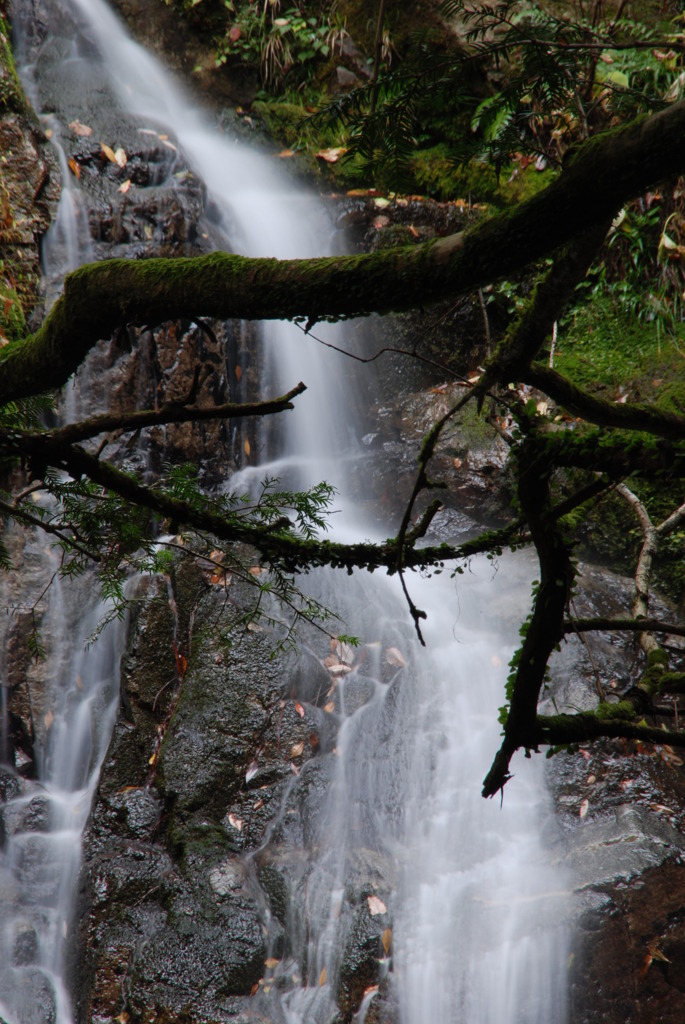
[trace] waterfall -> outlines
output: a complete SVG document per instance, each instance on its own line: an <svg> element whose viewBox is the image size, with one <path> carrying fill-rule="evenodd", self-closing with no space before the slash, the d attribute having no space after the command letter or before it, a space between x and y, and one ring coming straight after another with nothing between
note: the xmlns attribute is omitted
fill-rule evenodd
<svg viewBox="0 0 685 1024"><path fill-rule="evenodd" d="M344 586L336 574L313 574L321 599L342 612L363 641L364 663L352 652L348 675L338 684L343 715L330 794L314 843L318 858L306 878L306 904L294 912L290 940L294 958L308 965L307 976L256 997L257 1012L285 1024L331 1021L335 1013L333 983L341 969L342 945L355 924L343 908L355 863L374 858L387 881L387 896L368 906L388 923L383 969L395 978L401 1024L565 1024L565 971L568 937L564 923L566 879L553 868L544 835L553 817L540 762L516 758L503 806L480 799L480 784L498 744L497 710L533 570L526 558L504 558L496 571L486 559L475 560L464 576L425 579L413 574L409 583L419 605L428 610L427 651L419 649L396 581L360 574ZM328 217L316 197L286 181L272 161L219 134L161 65L132 40L103 0L51 0L80 25L76 39L56 63L64 74L86 77L79 61L90 61L142 130L167 134L208 190L214 242L252 256L305 257L328 253ZM15 966L0 969L0 1014L11 1024L29 1024L28 1002L20 1002L26 976L53 989L57 1024L72 1024L64 976L64 940L69 931L68 893L73 889L78 840L103 749L89 750L87 723L98 717L98 737L104 737L116 702L117 640L100 638L90 668L70 660L55 674L74 685L60 699L70 720L55 709L49 732L55 737L85 727L66 766L56 745L45 748L43 785L53 808L51 830L29 831L21 824L26 797L15 799L17 828L7 843L0 878L0 896L11 912L3 917L3 963ZM309 388L283 423L280 448L270 453L272 462L249 473L277 472L298 485L325 479L335 484L345 503L345 464L358 433L349 386L349 362L282 322L262 329L272 365L262 395L280 393L303 379ZM47 884L27 876L30 850L41 843L70 851L54 859L59 877ZM41 947L41 955L22 967L11 947L27 931ZM89 620L72 629L69 644L56 626L56 649L76 649L94 625ZM344 538L370 533L348 508L337 535ZM59 902L48 892L45 905L38 905L35 890L59 888ZM376 996L373 987L363 996L360 1023ZM61 238L69 238L73 223L65 204L66 226L60 221ZM64 274L74 256L69 245L60 270ZM89 700L108 710L95 716ZM36 90L32 92L37 107L46 106ZM88 699L75 701L74 688Z"/></svg>
<svg viewBox="0 0 685 1024"><path fill-rule="evenodd" d="M30 538L24 553L24 567L33 584L26 596L27 606L36 601L45 653L40 682L29 695L36 742L36 782L26 781L2 769L1 785L6 799L2 815L4 841L0 850L0 1018L10 1024L29 1024L51 1020L56 1024L71 1024L73 1017L66 982L67 956L73 928L74 900L80 861L80 842L118 706L118 670L123 632L117 623L105 627L98 643L87 649L85 643L106 613L106 606L97 600L93 603L88 580L64 587L57 576L43 597L40 592L52 573L56 573L56 562L42 546L42 540ZM19 615L4 584L3 603ZM4 696L8 692L7 665L0 687ZM5 615L4 648L8 647L9 615Z"/></svg>

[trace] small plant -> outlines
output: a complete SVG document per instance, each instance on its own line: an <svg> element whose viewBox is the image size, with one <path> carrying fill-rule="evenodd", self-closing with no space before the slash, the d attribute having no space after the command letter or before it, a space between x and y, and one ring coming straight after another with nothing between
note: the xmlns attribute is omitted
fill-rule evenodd
<svg viewBox="0 0 685 1024"><path fill-rule="evenodd" d="M216 65L220 66L232 60L258 67L262 85L281 88L287 76L301 83L310 78L315 61L330 56L332 46L342 38L343 27L307 14L301 6L292 6L281 12L280 0L264 0L263 4L240 5L234 0L223 0L232 20L217 48Z"/></svg>

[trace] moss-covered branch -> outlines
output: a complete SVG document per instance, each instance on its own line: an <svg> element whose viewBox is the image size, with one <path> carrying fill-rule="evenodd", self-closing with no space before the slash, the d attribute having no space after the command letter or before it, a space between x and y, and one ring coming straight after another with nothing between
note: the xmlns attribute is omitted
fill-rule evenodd
<svg viewBox="0 0 685 1024"><path fill-rule="evenodd" d="M533 608L521 646L515 657L513 675L510 681L510 704L501 747L483 783L483 797L490 797L501 791L509 778L509 763L518 748L536 748L538 744L537 706L546 675L549 657L564 634L564 614L570 595L575 573L568 546L558 523L552 515L549 482L553 466L527 438L518 450L518 498L528 522L540 563L540 581L535 596Z"/></svg>
<svg viewBox="0 0 685 1024"><path fill-rule="evenodd" d="M566 634L604 631L611 632L651 632L674 635L685 636L685 626L652 618L623 618L601 617L589 617L587 618L574 618L567 620L564 624L564 630Z"/></svg>
<svg viewBox="0 0 685 1024"><path fill-rule="evenodd" d="M606 705L605 709L619 709L612 716L608 711L605 715L600 708L597 713L587 712L549 716L537 716L537 744L555 746L584 742L602 738L619 738L634 739L680 747L685 746L685 732L675 732L642 724L629 720L632 708L621 709L621 705Z"/></svg>
<svg viewBox="0 0 685 1024"><path fill-rule="evenodd" d="M685 439L685 417L647 405L624 403L613 403L595 396L574 384L557 371L536 363L523 372L521 378L524 382L542 391L569 412L599 426L647 431L656 436L677 440Z"/></svg>
<svg viewBox="0 0 685 1024"><path fill-rule="evenodd" d="M417 307L482 286L539 258L609 219L626 201L655 183L685 170L685 101L587 141L568 161L561 175L545 190L513 209L475 225L466 232L422 245L366 255L305 260L254 259L220 252L192 259L113 260L80 268L66 279L64 293L36 334L1 351L0 404L65 384L97 340L109 337L117 326L128 322L150 323L201 316L250 319L343 317Z"/></svg>
<svg viewBox="0 0 685 1024"><path fill-rule="evenodd" d="M344 544L317 538L310 539L297 536L288 529L274 529L273 524L261 525L226 516L214 510L210 502L200 507L173 495L160 487L143 484L132 475L76 445L65 445L59 438L59 433L0 430L0 448L26 460L35 476L41 477L49 467L64 471L75 479L86 477L136 506L150 511L163 518L213 535L222 541L247 543L256 548L264 559L277 564L286 571L306 571L315 566L326 565L351 571L356 568L372 570L382 568L395 573L398 562L398 548L402 548L401 564L408 568L428 567L466 559L476 554L495 550L520 541L520 525L518 521L500 529L487 531L457 546L447 544L416 546L421 537L421 531L413 531L403 544L398 537L379 543ZM13 509L5 503L6 512L21 520L25 515L21 508Z"/></svg>
<svg viewBox="0 0 685 1024"><path fill-rule="evenodd" d="M140 410L121 414L106 413L44 433L40 436L49 436L54 445L68 445L78 443L110 431L132 432L146 427L176 423L270 415L295 408L292 400L306 390L306 386L301 382L282 396L272 400L248 403L226 403L209 406L197 406L178 403L168 403L157 409Z"/></svg>

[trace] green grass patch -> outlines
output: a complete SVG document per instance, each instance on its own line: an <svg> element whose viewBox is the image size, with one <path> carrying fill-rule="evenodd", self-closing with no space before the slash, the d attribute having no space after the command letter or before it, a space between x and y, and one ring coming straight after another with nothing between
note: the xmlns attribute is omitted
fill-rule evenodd
<svg viewBox="0 0 685 1024"><path fill-rule="evenodd" d="M654 322L642 321L627 312L618 300L610 296L594 296L587 304L576 310L560 335L554 362L555 369L567 376L575 383L594 393L604 393L604 397L633 402L655 402L661 407L685 414L685 325L678 325L676 334L663 334Z"/></svg>

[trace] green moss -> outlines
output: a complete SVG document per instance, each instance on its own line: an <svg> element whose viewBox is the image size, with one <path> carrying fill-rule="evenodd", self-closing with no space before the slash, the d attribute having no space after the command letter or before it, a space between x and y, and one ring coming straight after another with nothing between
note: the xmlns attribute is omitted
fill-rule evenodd
<svg viewBox="0 0 685 1024"><path fill-rule="evenodd" d="M546 187L554 176L550 169L538 173L531 164L523 169L513 166L504 167L498 179L494 166L482 160L474 159L465 164L457 163L455 155L449 145L443 142L429 148L419 150L411 159L410 166L417 190L438 199L448 199L470 196L475 200L487 202L504 207L529 198Z"/></svg>
<svg viewBox="0 0 685 1024"><path fill-rule="evenodd" d="M24 313L19 295L16 289L0 276L0 343L3 338L7 341L14 341L23 338L26 333L26 326ZM2 273L2 265L0 261L0 273Z"/></svg>
<svg viewBox="0 0 685 1024"><path fill-rule="evenodd" d="M26 112L26 103L17 73L11 46L11 36L8 24L4 18L0 17L0 112L9 111L20 113Z"/></svg>
<svg viewBox="0 0 685 1024"><path fill-rule="evenodd" d="M270 135L275 139L291 146L301 144L306 130L305 122L309 114L301 104L283 100L256 100L253 104L251 109L263 122Z"/></svg>
<svg viewBox="0 0 685 1024"><path fill-rule="evenodd" d="M629 720L635 717L635 709L629 700L616 703L612 703L604 702L600 703L595 712L596 716L603 719L616 720Z"/></svg>
<svg viewBox="0 0 685 1024"><path fill-rule="evenodd" d="M647 659L647 665L649 669L660 665L663 668L667 667L668 663L668 657L665 651L659 648L657 648L649 652Z"/></svg>

